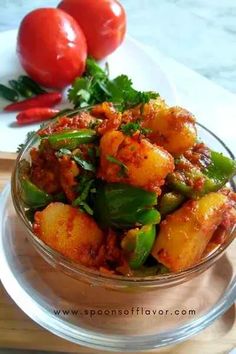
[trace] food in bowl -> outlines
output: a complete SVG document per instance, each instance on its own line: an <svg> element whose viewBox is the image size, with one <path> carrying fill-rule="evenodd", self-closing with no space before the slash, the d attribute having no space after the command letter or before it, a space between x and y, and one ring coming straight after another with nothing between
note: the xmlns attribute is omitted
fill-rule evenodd
<svg viewBox="0 0 236 354"><path fill-rule="evenodd" d="M228 233L235 224L236 218L235 204L236 195L226 184L234 174L236 169L235 161L209 149L204 143L198 140L195 119L191 113L181 107L168 107L164 101L158 97L147 102L120 111L120 107L110 102L106 102L61 116L47 126L40 129L37 134L40 139L38 146L30 149L30 161L21 160L18 167L19 171L20 198L31 221L34 233L46 244L69 259L82 265L109 274L118 274L128 276L151 275L183 271L197 264L201 259L224 243Z"/></svg>

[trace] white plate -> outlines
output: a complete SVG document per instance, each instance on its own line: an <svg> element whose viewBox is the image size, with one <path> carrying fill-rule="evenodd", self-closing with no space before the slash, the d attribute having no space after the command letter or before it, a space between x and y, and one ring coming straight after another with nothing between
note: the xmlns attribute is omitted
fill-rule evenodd
<svg viewBox="0 0 236 354"><path fill-rule="evenodd" d="M141 45L140 45L128 36L122 46L108 58L111 77L114 77L122 73L128 75L133 81L135 87L141 90L157 90L164 99L171 105L176 104L175 91L168 77L155 60L145 52ZM6 83L10 79L15 78L23 72L16 55L16 42L17 30L0 33L0 56L1 60L0 69L0 83ZM9 152L15 152L19 144L24 141L27 131L35 130L40 126L35 124L22 127L17 126L15 118L16 113L8 113L0 112L0 151ZM1 99L0 104L0 109L10 102Z"/></svg>

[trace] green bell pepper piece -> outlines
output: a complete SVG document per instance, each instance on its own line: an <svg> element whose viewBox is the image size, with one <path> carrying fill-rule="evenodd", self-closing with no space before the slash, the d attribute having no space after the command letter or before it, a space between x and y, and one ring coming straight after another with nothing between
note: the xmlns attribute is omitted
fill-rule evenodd
<svg viewBox="0 0 236 354"><path fill-rule="evenodd" d="M203 195L212 189L210 180L208 181L207 182L207 177L203 174L199 168L192 166L192 168L188 170L184 170L180 172L176 170L172 173L168 175L167 180L170 187L170 188L186 197L195 199ZM193 187L196 182L201 179L203 182L203 186L199 189L197 189ZM191 181L191 185L188 184L188 181Z"/></svg>
<svg viewBox="0 0 236 354"><path fill-rule="evenodd" d="M236 172L236 161L229 158L225 156L221 153L213 151L211 151L211 163L205 171L203 171L206 176L213 181L217 189L217 190L223 187L230 179Z"/></svg>
<svg viewBox="0 0 236 354"><path fill-rule="evenodd" d="M125 184L119 183L112 183L108 184L101 184L96 187L97 191L94 202L94 215L98 222L103 227L128 228L135 226L146 224L156 224L160 222L160 213L152 207L157 204L157 197L154 192L149 192L139 188Z"/></svg>
<svg viewBox="0 0 236 354"><path fill-rule="evenodd" d="M27 176L23 176L25 177L21 177L20 181L21 191L21 198L26 206L32 208L37 208L45 206L52 202L53 200L52 196L48 194L39 188L30 181Z"/></svg>
<svg viewBox="0 0 236 354"><path fill-rule="evenodd" d="M231 177L235 174L236 170L236 161L229 158L220 153L211 150L211 163L205 170L201 171L200 168L194 166L190 169L179 172L178 170L175 171L168 176L168 182L171 187L176 191L180 193L184 196L195 199L204 195L208 193L217 191L224 186ZM194 186L195 182L201 178L203 182L201 189L195 189ZM191 185L187 184L187 180L191 181Z"/></svg>
<svg viewBox="0 0 236 354"><path fill-rule="evenodd" d="M66 131L58 133L55 133L46 137L41 138L44 139L48 139L50 145L53 149L58 150L62 148L66 148L70 150L76 149L80 144L90 143L94 141L96 138L96 133L94 130L88 129L80 129L82 130Z"/></svg>
<svg viewBox="0 0 236 354"><path fill-rule="evenodd" d="M138 223L144 225L153 223L154 224L159 224L161 220L161 217L160 212L153 208L149 209L145 209L138 211L137 210L136 216L137 214Z"/></svg>
<svg viewBox="0 0 236 354"><path fill-rule="evenodd" d="M127 232L126 236L122 239L121 245L124 251L127 256L128 262L131 269L137 269L141 267L146 260L151 251L152 248L155 241L156 235L156 229L155 225L146 225L139 229L132 229Z"/></svg>
<svg viewBox="0 0 236 354"><path fill-rule="evenodd" d="M166 215L171 213L175 210L181 205L185 198L182 194L174 192L169 192L167 193L166 193L162 196L160 201L158 204L158 208L162 216L166 216Z"/></svg>
<svg viewBox="0 0 236 354"><path fill-rule="evenodd" d="M42 206L38 206L38 204L36 207L31 205L32 206L26 205L29 209L25 211L25 214L28 220L32 223L34 222L34 216L36 211L40 211L43 210L48 203L47 201L47 204L43 204ZM50 201L66 203L67 201L65 194L62 192L57 194L56 193L53 197L53 200L50 200Z"/></svg>

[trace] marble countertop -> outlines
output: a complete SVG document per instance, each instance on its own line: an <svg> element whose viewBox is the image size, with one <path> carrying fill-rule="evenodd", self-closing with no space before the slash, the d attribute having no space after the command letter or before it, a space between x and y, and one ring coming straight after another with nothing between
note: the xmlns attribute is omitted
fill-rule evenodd
<svg viewBox="0 0 236 354"><path fill-rule="evenodd" d="M128 32L135 38L145 44L157 49L166 55L173 58L183 64L222 86L232 92L236 92L236 0L224 0L224 1L212 0L121 0L125 7L128 15ZM21 0L0 0L0 31L16 28L25 14L34 8L46 6L55 6L60 0L33 0L29 1Z"/></svg>

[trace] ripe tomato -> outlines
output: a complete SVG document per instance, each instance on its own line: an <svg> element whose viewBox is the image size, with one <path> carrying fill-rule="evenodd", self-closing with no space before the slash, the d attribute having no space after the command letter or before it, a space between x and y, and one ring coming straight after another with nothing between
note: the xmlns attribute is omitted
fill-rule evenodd
<svg viewBox="0 0 236 354"><path fill-rule="evenodd" d="M57 6L68 13L76 19L85 34L88 46L88 53L96 59L101 59L114 51L121 43L124 37L126 29L126 17L124 9L118 1L114 0L64 0Z"/></svg>
<svg viewBox="0 0 236 354"><path fill-rule="evenodd" d="M74 80L76 76L80 76L83 72L85 68L85 63L87 55L87 47L85 38L83 33L76 21L69 15L60 9L46 8L42 8L30 12L23 20L20 25L17 42L17 52L21 63L26 72L36 81L45 86L49 87L62 88L69 84Z"/></svg>

